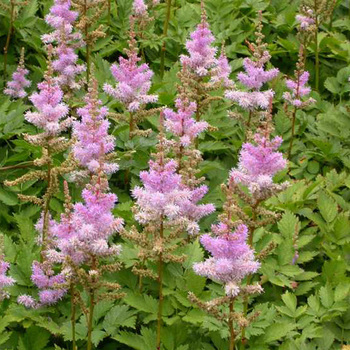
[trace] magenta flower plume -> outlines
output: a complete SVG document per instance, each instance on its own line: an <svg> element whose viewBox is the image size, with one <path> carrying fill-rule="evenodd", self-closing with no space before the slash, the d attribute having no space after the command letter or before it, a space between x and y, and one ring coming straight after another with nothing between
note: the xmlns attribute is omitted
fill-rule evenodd
<svg viewBox="0 0 350 350"><path fill-rule="evenodd" d="M125 106L130 112L136 112L144 105L148 103L153 103L158 100L158 96L148 94L151 87L151 79L154 73L149 68L148 64L144 63L139 65L138 63L141 59L138 57L136 43L133 32L131 34L132 37L129 42L129 49L126 50L127 58L119 57L119 64L113 64L111 67L111 71L117 83L115 87L114 87L109 84L105 84L103 88L107 94L115 98Z"/></svg>
<svg viewBox="0 0 350 350"><path fill-rule="evenodd" d="M71 119L67 119L64 124L59 122L68 114L68 106L62 102L63 97L63 93L60 87L53 79L49 71L45 77L44 81L38 84L40 92L32 94L29 98L38 111L36 112L26 112L25 117L27 121L44 130L45 133L52 136L57 135L68 126Z"/></svg>
<svg viewBox="0 0 350 350"><path fill-rule="evenodd" d="M7 262L3 261L1 257L0 258L0 301L4 299L9 297L9 296L8 292L4 290L6 287L12 286L15 282L15 280L11 277L6 275L10 266L11 265Z"/></svg>
<svg viewBox="0 0 350 350"><path fill-rule="evenodd" d="M55 242L56 249L52 249L47 252L48 259L54 262L63 262L67 256L77 265L80 265L88 260L91 256L100 257L105 257L119 254L121 249L119 245L109 245L108 240L115 232L119 232L122 227L123 223L122 219L114 218L112 211L118 198L115 194L107 192L107 182L102 180L99 185L88 185L83 191L82 195L84 202L74 204L72 213L66 214L62 214L60 222L52 226L50 230L52 236Z"/></svg>
<svg viewBox="0 0 350 350"><path fill-rule="evenodd" d="M56 303L64 297L67 292L66 283L66 278L64 273L55 274L54 270L52 268L52 264L49 262L40 263L35 260L32 265L32 271L31 280L39 290L38 295L38 300L36 300L32 297L28 295L22 295L18 297L17 302L22 305L28 308L35 308L45 306L52 305Z"/></svg>
<svg viewBox="0 0 350 350"><path fill-rule="evenodd" d="M50 12L45 19L50 26L54 28L54 32L41 36L44 43L57 43L54 52L56 58L52 63L54 71L58 73L58 77L55 78L61 87L66 86L72 89L79 88L80 84L76 82L76 76L85 71L85 66L77 64L78 56L75 52L75 49L84 45L81 34L78 32L73 32L74 27L73 25L78 16L77 12L71 10L71 0L55 0L54 5L50 8Z"/></svg>
<svg viewBox="0 0 350 350"><path fill-rule="evenodd" d="M201 236L200 241L204 247L212 256L203 262L195 263L193 267L196 274L200 275L225 284L226 293L233 297L239 293L239 289L238 285L241 280L248 275L256 272L261 264L255 260L253 251L246 242L248 233L247 227L243 224L239 225L235 231L231 232L227 225L220 223L212 226L212 231L215 236L207 234Z"/></svg>
<svg viewBox="0 0 350 350"><path fill-rule="evenodd" d="M145 224L151 221L158 221L161 217L165 217L170 220L174 220L179 217L183 201L190 198L190 191L182 188L180 175L176 173L177 163L173 160L162 163L151 160L149 163L150 167L149 171L143 171L139 174L144 187L136 186L131 193L136 200L136 204L138 211L135 217L138 222L142 224Z"/></svg>
<svg viewBox="0 0 350 350"><path fill-rule="evenodd" d="M146 14L147 12L147 6L144 1L145 0L134 0L132 5L133 13L138 16L141 16Z"/></svg>
<svg viewBox="0 0 350 350"><path fill-rule="evenodd" d="M107 107L100 107L101 101L97 100L97 96L93 90L90 90L89 93L85 99L86 105L83 107L78 109L77 113L82 119L73 123L73 133L77 140L73 147L73 153L75 157L79 162L81 166L85 167L92 173L96 173L102 169L102 171L108 174L112 173L118 170L117 164L111 163L105 160L107 154L114 150L115 142L114 137L108 134L108 129L110 124L107 119L108 111Z"/></svg>
<svg viewBox="0 0 350 350"><path fill-rule="evenodd" d="M245 73L241 72L237 76L242 85L252 91L227 90L225 94L225 97L239 104L242 108L251 110L260 108L266 110L269 106L270 101L274 94L273 90L260 91L264 84L272 80L279 74L279 70L275 68L269 70L265 70L265 64L269 61L271 56L269 55L268 51L264 51L260 58L256 61L254 61L249 58L245 58L243 62Z"/></svg>
<svg viewBox="0 0 350 350"><path fill-rule="evenodd" d="M173 159L163 163L150 160L150 170L141 172L140 177L144 187L137 186L133 189L132 193L136 201L137 212L135 216L136 220L141 224L146 224L150 222L158 222L161 218L165 218L174 225L184 225L189 234L196 234L199 230L198 221L203 217L213 212L215 209L212 204L196 204L201 200L208 190L206 186L202 186L194 190L187 189L181 182L181 176L176 173L177 164Z"/></svg>
<svg viewBox="0 0 350 350"><path fill-rule="evenodd" d="M171 132L175 135L179 137L181 142L182 146L186 147L190 145L191 143L199 134L207 129L209 125L206 121L201 121L197 122L193 117L196 111L196 103L185 100L179 98L175 100L175 105L177 109L177 113L171 109L167 108L163 111L165 119L164 124L167 130Z"/></svg>
<svg viewBox="0 0 350 350"><path fill-rule="evenodd" d="M252 61L250 58L245 58L243 62L245 73L241 72L237 75L238 80L246 87L250 89L260 90L263 85L267 82L272 80L279 74L279 70L276 68L269 70L265 70L264 65L265 65L264 61L268 58L261 60L257 62ZM268 51L264 54L269 57Z"/></svg>
<svg viewBox="0 0 350 350"><path fill-rule="evenodd" d="M284 99L290 104L296 107L302 107L308 104L315 102L314 98L310 98L304 101L300 98L306 96L311 92L311 88L306 85L309 79L309 72L305 71L300 74L297 73L297 77L296 80L288 79L286 80L286 84L287 88L291 90L291 92L285 92L283 95Z"/></svg>
<svg viewBox="0 0 350 350"><path fill-rule="evenodd" d="M217 64L215 68L213 68L211 80L211 82L216 83L222 83L222 85L226 88L232 88L234 87L234 83L229 77L231 73L232 70L227 58L224 48L222 48L221 53L218 59L217 60Z"/></svg>
<svg viewBox="0 0 350 350"><path fill-rule="evenodd" d="M214 67L217 63L215 56L217 49L211 46L215 39L209 27L204 9L202 9L202 15L201 22L194 31L190 35L191 39L186 42L186 48L189 54L190 55L181 55L180 60L183 65L190 68L194 73L201 77L209 75L210 69Z"/></svg>
<svg viewBox="0 0 350 350"><path fill-rule="evenodd" d="M311 9L307 9L309 10L306 10L304 15L297 15L296 18L297 21L300 25L300 29L302 30L306 30L315 23L315 21L313 17L313 12Z"/></svg>
<svg viewBox="0 0 350 350"><path fill-rule="evenodd" d="M117 170L117 164L107 162L106 157L107 153L112 151L114 147L114 138L109 136L107 132L109 124L106 119L107 110L100 106L100 102L97 98L97 82L93 79L93 85L90 89L86 99L87 105L77 111L82 118L81 121L74 124L74 132L78 140L73 150L75 157L80 161L81 165L87 168L93 175L92 179L82 192L83 203L76 203L71 212L62 214L60 223L53 225L50 231L56 244L57 250L49 250L48 258L61 263L68 255L76 265L86 262L92 256L103 257L118 254L120 250L119 246L108 244L108 240L115 232L119 232L123 224L123 220L113 216L112 211L117 201L117 196L109 192L108 181L105 175Z"/></svg>
<svg viewBox="0 0 350 350"><path fill-rule="evenodd" d="M278 172L284 169L287 163L283 157L282 153L276 151L282 142L282 138L276 137L271 141L256 133L255 138L256 145L249 143L244 144L240 153L238 168L231 170L230 177L235 183L240 183L248 187L251 192L257 195L262 191L266 191L275 187L273 183L273 176Z"/></svg>
<svg viewBox="0 0 350 350"><path fill-rule="evenodd" d="M27 78L26 80L26 76L29 72L24 66L24 53L22 50L21 58L18 66L16 70L12 75L12 80L8 82L7 81L6 89L4 89L4 93L14 98L23 98L28 95L27 94L25 90L25 88L30 87L31 83Z"/></svg>

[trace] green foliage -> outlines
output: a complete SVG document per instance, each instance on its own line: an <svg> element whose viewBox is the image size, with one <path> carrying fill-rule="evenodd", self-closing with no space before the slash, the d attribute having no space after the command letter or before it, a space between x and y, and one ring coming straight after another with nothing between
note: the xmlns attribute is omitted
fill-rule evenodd
<svg viewBox="0 0 350 350"><path fill-rule="evenodd" d="M348 3L339 0L331 21L322 25L319 40L321 63L321 90L311 93L317 103L297 113L295 142L288 173L278 174L276 181L290 179L290 187L266 203L267 208L281 213L280 222L255 231L254 244L257 252L273 243L277 246L262 262L259 277L265 291L249 305L250 316L256 312L260 315L246 330L247 350L338 350L342 344L350 342L349 276L350 230L350 110L349 95L350 57ZM37 195L44 191L46 184L35 180L12 188L5 187L2 182L22 176L28 169L19 167L0 172L0 231L4 234L6 260L11 263L10 273L18 283L10 288L11 298L0 303L0 350L33 350L70 349L72 340L69 297L54 307L29 311L16 304L16 297L25 293L35 295L36 291L31 282L31 262L40 257L34 226L40 215L36 205L20 203L16 194ZM300 1L275 0L206 0L205 5L217 45L224 41L234 78L241 69L243 58L250 54L244 41L253 41L258 11L263 11L264 32L274 65L285 75L292 76L299 49L295 18ZM182 265L167 264L164 273L163 350L228 350L228 333L226 325L194 306L187 298L188 292L192 292L205 301L224 295L221 286L194 274L191 268L193 263L204 260L205 253L197 239L179 250L188 257ZM110 279L121 284L126 295L121 301L101 301L96 305L92 337L95 348L103 350L156 350L155 331L158 306L156 282L145 277L141 293L138 280L130 270L137 257L137 250L129 243L121 241L123 248L121 259L125 270L111 275ZM163 81L159 75L161 38L167 5L161 2L153 12L154 22L144 30L139 42L144 58L155 73L153 91L159 95L159 105L173 105L176 92L179 55L185 52L185 41L200 19L200 6L198 2L174 0L166 44L165 64L166 70ZM214 127L200 138L199 147L204 157L199 176L205 176L209 191L204 201L214 203L219 214L224 199L219 185L226 181L229 170L237 164L237 156L244 139L243 129L238 122L227 117L228 101L215 101L203 117ZM125 220L127 227L135 224L131 210L133 204L129 189L139 184L138 173L147 168L150 155L157 141L155 131L149 138L139 137L128 140L128 125L111 120L111 132L115 137L120 169L110 180L111 189L118 194L119 202L114 213ZM21 47L26 49L25 58L32 82L30 92L34 92L46 69L46 58L40 37L49 30L43 19L51 5L51 1L29 0L27 5L19 9L11 37L8 58L8 75L15 71ZM27 99L12 101L0 92L0 167L24 165L40 156L40 150L24 141L23 133L35 133L34 127L24 121L23 113L32 107ZM92 51L95 75L100 85L113 80L108 66L120 56L127 43L132 0L111 1L111 20L109 26L106 12L101 19L107 30L107 37L98 40ZM274 119L275 133L283 137L282 153L287 150L291 134L291 122L284 112L282 94L285 90L283 79L277 79L275 86ZM3 48L9 27L9 13L0 6L0 90L6 85L3 76ZM85 314L78 308L76 318L76 337L79 350L85 347L87 331ZM62 211L63 195L59 192L51 203L51 213L56 219ZM306 67L314 78L315 46L308 45ZM114 112L121 112L121 105L101 93L99 98ZM149 117L141 127L157 130L158 117ZM216 213L203 220L201 230L206 232L217 217ZM72 192L73 201L80 200L80 187ZM74 107L82 106L80 98L73 102ZM243 310L243 304L236 302L237 311ZM296 247L299 256L293 265ZM82 48L78 53L81 59L85 56Z"/></svg>

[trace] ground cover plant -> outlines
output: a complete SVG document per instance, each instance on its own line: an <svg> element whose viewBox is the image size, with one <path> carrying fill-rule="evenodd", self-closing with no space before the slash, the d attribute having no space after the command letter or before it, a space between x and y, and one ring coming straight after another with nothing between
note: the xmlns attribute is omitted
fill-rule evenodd
<svg viewBox="0 0 350 350"><path fill-rule="evenodd" d="M3 0L0 5L0 137L0 349L37 350L83 349L190 350L311 350L346 349L350 339L349 277L350 231L350 98L350 9L348 0L215 0L195 1L171 0Z"/></svg>

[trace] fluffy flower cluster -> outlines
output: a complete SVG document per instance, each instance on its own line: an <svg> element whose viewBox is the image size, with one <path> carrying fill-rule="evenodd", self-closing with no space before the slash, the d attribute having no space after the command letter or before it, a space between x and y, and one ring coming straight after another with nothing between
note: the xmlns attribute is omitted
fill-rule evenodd
<svg viewBox="0 0 350 350"><path fill-rule="evenodd" d="M239 283L244 277L257 271L261 264L255 260L253 251L246 242L248 233L247 227L243 224L239 225L235 231L231 232L230 228L226 224L221 223L212 226L212 230L214 237L208 234L202 235L200 241L204 247L212 256L203 262L195 263L193 267L196 274L200 275L225 284L225 288L226 292L229 296L234 297L240 292Z"/></svg>
<svg viewBox="0 0 350 350"><path fill-rule="evenodd" d="M23 98L28 95L27 94L25 90L25 88L30 87L31 83L27 78L26 80L26 76L29 72L24 66L24 60L21 56L21 59L18 66L16 70L12 75L12 80L8 82L7 81L6 89L4 89L4 93L14 98Z"/></svg>
<svg viewBox="0 0 350 350"><path fill-rule="evenodd" d="M68 125L63 125L59 122L68 114L68 106L62 102L63 97L63 93L60 87L52 78L49 72L46 76L44 81L38 84L39 93L32 94L29 98L38 111L36 112L26 112L25 117L27 121L44 130L49 135L57 135Z"/></svg>
<svg viewBox="0 0 350 350"><path fill-rule="evenodd" d="M270 90L264 91L254 91L248 92L235 90L225 91L225 97L233 101L238 103L243 109L252 110L259 108L266 110L269 106L271 98L274 96L274 91Z"/></svg>
<svg viewBox="0 0 350 350"><path fill-rule="evenodd" d="M247 88L256 90L260 90L263 85L267 82L273 80L279 73L279 69L275 68L269 70L265 70L265 66L264 61L260 61L256 62L253 61L249 58L245 58L243 62L245 73L241 72L237 75L238 80ZM266 57L268 54L266 51L265 53Z"/></svg>
<svg viewBox="0 0 350 350"><path fill-rule="evenodd" d="M56 79L61 86L67 86L73 89L78 88L81 86L76 81L76 76L84 71L86 66L77 64L78 56L75 52L76 48L83 46L82 36L79 32L74 33L73 30L74 29L73 25L78 16L78 12L71 10L71 0L55 0L54 5L50 8L50 12L45 19L50 26L54 28L54 32L42 36L43 42L47 44L56 42L57 46L54 51L57 58L52 62L53 68L59 75Z"/></svg>
<svg viewBox="0 0 350 350"><path fill-rule="evenodd" d="M255 138L256 145L249 143L244 144L240 153L238 168L231 170L230 175L231 179L236 183L240 183L248 187L251 193L256 195L271 189L275 187L273 180L273 176L278 172L282 170L286 167L286 161L283 157L282 153L276 151L283 141L281 137L276 137L271 141L256 133Z"/></svg>
<svg viewBox="0 0 350 350"><path fill-rule="evenodd" d="M178 98L175 102L177 112L173 111L172 109L166 108L163 113L164 113L165 120L164 124L167 130L171 132L175 135L179 137L181 142L182 146L186 147L190 145L191 143L199 134L207 129L209 125L206 121L201 121L197 122L193 117L197 107L195 102L191 102Z"/></svg>
<svg viewBox="0 0 350 350"><path fill-rule="evenodd" d="M135 217L138 222L142 224L146 224L150 222L158 222L162 217L175 224L185 224L188 234L195 234L199 232L198 221L203 217L213 212L215 207L211 204L196 204L201 200L208 190L206 186L201 186L195 190L191 190L185 187L181 182L181 176L176 173L177 164L174 160L170 160L162 164L155 161L150 161L150 167L149 171L144 171L139 174L144 187L136 186L132 193L136 200L136 204L138 211Z"/></svg>
<svg viewBox="0 0 350 350"><path fill-rule="evenodd" d="M221 53L218 59L217 58L217 63L215 67L214 67L212 71L211 82L216 83L222 83L222 85L226 88L231 88L235 87L233 82L229 77L232 71L231 66L230 66L226 55L224 49L222 49Z"/></svg>
<svg viewBox="0 0 350 350"><path fill-rule="evenodd" d="M4 299L9 297L8 291L7 293L4 289L5 288L11 286L15 283L15 281L12 277L8 276L7 277L7 272L10 266L10 264L9 263L2 260L0 256L0 301Z"/></svg>
<svg viewBox="0 0 350 350"><path fill-rule="evenodd" d="M273 90L260 91L264 84L272 80L279 74L279 70L275 68L269 70L265 70L265 64L269 61L270 57L268 51L264 51L261 57L256 61L254 61L249 58L245 58L243 62L245 73L242 72L238 74L238 80L248 89L253 90L246 92L247 91L231 90L225 92L225 97L238 103L242 108L250 110L259 108L264 109L268 109L270 101L274 94Z"/></svg>
<svg viewBox="0 0 350 350"><path fill-rule="evenodd" d="M46 262L42 263L35 261L32 265L32 272L31 279L38 289L40 290L38 294L38 302L32 297L28 295L23 295L19 296L17 300L19 304L21 304L28 308L33 308L55 304L58 301L63 298L67 291L65 286L66 280L64 273L55 274L50 264Z"/></svg>
<svg viewBox="0 0 350 350"><path fill-rule="evenodd" d="M211 46L215 39L209 27L204 10L203 9L201 23L197 27L195 31L190 34L191 40L186 41L186 46L189 56L185 55L181 55L180 59L181 63L192 70L196 74L201 77L209 75L210 69L217 65L217 60L215 56L217 49Z"/></svg>
<svg viewBox="0 0 350 350"><path fill-rule="evenodd" d="M291 90L291 92L286 92L282 95L287 102L296 107L302 107L315 101L314 99L310 98L306 101L302 101L301 98L309 94L312 88L305 86L307 84L309 77L309 72L305 71L299 75L298 75L296 80L288 79L286 80L286 84L287 88Z"/></svg>
<svg viewBox="0 0 350 350"><path fill-rule="evenodd" d="M91 256L104 257L119 254L121 247L118 245L109 246L108 239L122 228L123 223L122 219L114 218L112 212L118 197L114 194L105 192L106 183L94 186L89 186L83 190L82 195L84 202L75 204L71 213L67 214L62 214L60 222L51 226L50 233L55 241L56 249L47 250L47 256L50 261L55 262L63 262L68 256L74 264L79 265L87 261Z"/></svg>
<svg viewBox="0 0 350 350"><path fill-rule="evenodd" d="M313 11L310 9L308 9L305 14L306 15L297 15L296 17L297 23L298 21L300 23L300 27L302 30L306 30L315 23L315 21L312 17L313 15Z"/></svg>
<svg viewBox="0 0 350 350"><path fill-rule="evenodd" d="M134 0L133 3L132 8L135 15L140 16L145 15L147 12L147 6L144 1L145 0Z"/></svg>
<svg viewBox="0 0 350 350"><path fill-rule="evenodd" d="M148 94L151 86L151 79L154 73L150 70L149 65L145 63L138 65L140 59L137 54L136 43L135 39L133 38L129 41L130 48L126 51L128 56L127 58L119 57L119 64L113 64L111 67L112 74L117 82L117 85L114 87L109 84L105 84L103 88L107 94L115 98L126 106L127 109L131 112L135 112L139 110L142 105L155 102L158 100L158 96Z"/></svg>
<svg viewBox="0 0 350 350"><path fill-rule="evenodd" d="M83 107L78 109L77 113L82 119L73 123L73 133L77 140L73 147L73 154L83 167L85 167L92 173L96 173L101 170L108 174L112 173L118 170L118 164L106 162L104 158L109 152L113 151L115 144L114 137L108 134L109 123L107 119L108 111L107 107L100 107L101 101L97 101L97 96L93 96L91 90L86 99L86 105Z"/></svg>

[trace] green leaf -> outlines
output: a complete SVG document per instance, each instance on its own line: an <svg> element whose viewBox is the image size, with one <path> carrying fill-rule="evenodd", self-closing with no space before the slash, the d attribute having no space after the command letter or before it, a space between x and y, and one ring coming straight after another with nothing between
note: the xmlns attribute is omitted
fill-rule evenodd
<svg viewBox="0 0 350 350"><path fill-rule="evenodd" d="M185 274L186 287L188 291L190 291L194 293L198 296L201 294L204 289L206 282L206 278L205 278L194 273L193 270L187 270Z"/></svg>
<svg viewBox="0 0 350 350"><path fill-rule="evenodd" d="M338 213L337 205L335 201L323 191L321 191L318 196L317 203L319 209L322 216L328 224L334 220Z"/></svg>
<svg viewBox="0 0 350 350"><path fill-rule="evenodd" d="M36 326L33 326L28 329L24 335L20 337L20 344L18 349L21 350L40 350L44 349L47 344L48 344L50 337L50 333L47 331L41 328Z"/></svg>
<svg viewBox="0 0 350 350"><path fill-rule="evenodd" d="M107 336L106 332L96 329L95 328L92 332L91 337L92 343L97 347L100 342Z"/></svg>
<svg viewBox="0 0 350 350"><path fill-rule="evenodd" d="M320 292L319 292L322 305L326 307L327 308L331 308L334 302L334 296L333 291L330 285L328 284L325 286L320 288Z"/></svg>
<svg viewBox="0 0 350 350"><path fill-rule="evenodd" d="M127 327L135 329L136 321L135 311L131 311L127 305L117 305L112 308L106 315L103 322L103 327L107 333L113 336L117 333L120 327Z"/></svg>
<svg viewBox="0 0 350 350"><path fill-rule="evenodd" d="M265 334L262 338L264 343L269 343L280 339L284 337L289 333L296 328L296 324L283 322L276 322L276 323L270 326L265 330Z"/></svg>
<svg viewBox="0 0 350 350"><path fill-rule="evenodd" d="M345 299L349 294L350 287L350 283L348 282L343 282L345 283L340 283L340 284L336 286L334 293L334 301L337 302Z"/></svg>
<svg viewBox="0 0 350 350"><path fill-rule="evenodd" d="M0 187L0 200L5 204L9 206L13 206L18 204L19 201L17 195L14 193L4 189L5 188Z"/></svg>
<svg viewBox="0 0 350 350"><path fill-rule="evenodd" d="M338 94L341 93L341 86L338 81L336 77L328 77L325 82L324 85L325 88L334 94Z"/></svg>
<svg viewBox="0 0 350 350"><path fill-rule="evenodd" d="M142 295L137 294L130 291L130 293L129 291L124 299L124 300L127 304L135 308L140 311L142 311L148 313L156 314L158 309L158 302L156 299L149 295L144 294Z"/></svg>
<svg viewBox="0 0 350 350"><path fill-rule="evenodd" d="M291 311L295 312L297 305L297 299L295 295L289 292L286 292L283 296L282 294L282 299L285 304Z"/></svg>
<svg viewBox="0 0 350 350"><path fill-rule="evenodd" d="M202 261L204 257L204 252L200 245L199 241L197 240L192 243L188 245L187 246L184 252L185 256L186 254L186 259L183 265L185 269L189 269L193 267L193 263Z"/></svg>

